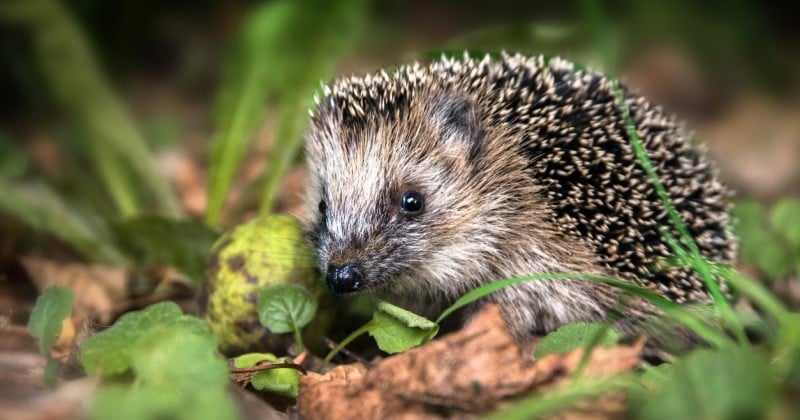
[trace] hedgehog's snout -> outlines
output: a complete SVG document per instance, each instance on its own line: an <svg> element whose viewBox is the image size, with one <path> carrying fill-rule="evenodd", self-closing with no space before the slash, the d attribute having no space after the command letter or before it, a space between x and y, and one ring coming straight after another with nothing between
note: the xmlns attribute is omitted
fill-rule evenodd
<svg viewBox="0 0 800 420"><path fill-rule="evenodd" d="M357 291L363 286L364 281L364 277L363 269L357 264L350 263L342 265L329 264L327 271L326 280L331 291L338 294L349 293Z"/></svg>

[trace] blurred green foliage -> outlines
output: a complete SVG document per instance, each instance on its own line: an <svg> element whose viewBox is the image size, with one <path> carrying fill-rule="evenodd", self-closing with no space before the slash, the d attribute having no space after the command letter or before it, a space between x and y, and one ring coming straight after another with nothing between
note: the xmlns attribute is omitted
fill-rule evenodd
<svg viewBox="0 0 800 420"><path fill-rule="evenodd" d="M47 360L44 376L44 382L50 386L56 385L58 362L51 357L51 350L62 330L63 322L71 314L74 297L73 291L68 288L52 285L47 287L41 295L37 298L36 303L30 315L28 326L31 335L39 341L40 354Z"/></svg>
<svg viewBox="0 0 800 420"><path fill-rule="evenodd" d="M668 419L715 418L720 419L745 418L769 418L777 414L778 407L775 403L779 396L775 373L771 366L767 353L761 349L751 346L740 347L733 346L715 350L700 349L677 361L672 372L663 380L655 383L655 389L644 391L647 395L635 417L645 419Z"/></svg>
<svg viewBox="0 0 800 420"><path fill-rule="evenodd" d="M195 280L199 279L218 225L239 220L236 211L222 217L226 198L250 144L267 115L274 115L273 146L266 172L256 186L263 191L259 212L271 212L279 182L297 155L311 97L319 82L330 78L341 59L358 46L395 60L403 38L386 47L361 34L365 28L375 31L396 18L385 13L398 5L370 5L367 0L240 2L196 2L184 8L157 1L38 0L6 0L0 4L0 35L11 34L0 41L0 75L9 75L17 85L13 116L36 112L35 122L47 126L71 164L62 177L37 172L24 147L13 141L14 129L0 132L0 210L38 230L55 236L91 261L144 268L155 262L177 266ZM754 81L792 93L799 79L795 46L777 35L794 25L794 16L776 14L771 5L750 1L584 2L513 5L527 11L497 24L495 11L506 4L445 2L445 13L423 2L409 2L407 21L427 20L429 33L446 33L458 14L479 16L480 28L442 42L438 51L518 51L534 54L561 55L614 72L629 57L656 44L678 44L702 63L711 83ZM725 320L737 333L738 344L719 333L704 336L692 317L681 320L712 343L713 349L699 351L679 360L672 369L649 369L639 378L623 376L603 383L576 381L572 387L509 408L521 418L552 411L610 390L627 390L637 414L646 418L770 416L792 413L790 398L797 394L799 376L800 320L756 284L698 259L690 237L671 238L679 260L703 272L705 279L721 274L772 318L761 322L766 335L763 347L743 342L738 322ZM93 414L100 418L153 418L225 418L236 416L224 390L228 380L224 362L215 353L217 342L199 319L182 314L174 304L160 304L121 317L114 327L83 342L81 356L86 372L102 374L106 381L93 399ZM214 101L214 132L209 144L208 210L203 224L186 218L171 187L156 165L156 147L175 143L184 128L166 119L137 122L111 86L143 65L138 59L147 51L158 65L171 60L174 49L150 51L163 31L149 26L156 18L172 14L199 16L201 21L231 26L213 34L213 41L226 45L223 59L212 62L221 75L219 85L206 94ZM743 261L757 267L771 278L800 274L800 202L784 199L769 210L754 202L743 202L735 211ZM370 326L393 324L420 329L401 344L391 342L398 334L388 334L390 351L431 339L437 327L408 313L383 309ZM32 321L31 330L52 338L55 315ZM65 116L65 121L51 121L52 111Z"/></svg>
<svg viewBox="0 0 800 420"><path fill-rule="evenodd" d="M85 340L80 347L81 362L88 373L101 375L105 380L91 399L91 412L94 419L138 419L161 418L190 419L229 419L238 417L234 406L226 391L229 381L226 361L217 353L217 340L202 319L184 314L174 302L162 302L150 306L143 310L126 313L110 328Z"/></svg>
<svg viewBox="0 0 800 420"><path fill-rule="evenodd" d="M323 2L282 0L257 6L249 15L225 65L224 80L216 99L216 132L210 146L209 203L205 220L212 226L217 225L226 195L247 149L247 144L264 118L267 99L278 99L274 146L269 158L261 207L262 215L271 211L278 184L302 145L301 135L304 128L312 94L320 81L330 78L335 65L352 46L364 16L365 0L336 0Z"/></svg>
<svg viewBox="0 0 800 420"><path fill-rule="evenodd" d="M153 157L139 131L121 101L117 98L97 64L94 54L80 29L59 2L55 0L9 0L0 6L0 19L12 24L22 26L28 31L40 69L54 97L81 131L81 138L86 144L101 181L105 186L117 209L123 217L141 213L146 208L145 201L154 202L156 207L173 216L181 214L177 199L157 169ZM146 199L138 194L146 192L152 195Z"/></svg>
<svg viewBox="0 0 800 420"><path fill-rule="evenodd" d="M734 231L739 238L740 250L740 257L743 263L756 267L770 279L778 279L792 274L796 279L800 279L800 200L792 198L786 198L779 201L769 210L762 204L753 200L746 200L738 203L732 212L735 218Z"/></svg>
<svg viewBox="0 0 800 420"><path fill-rule="evenodd" d="M24 151L5 136L1 136L0 185L8 194L0 200L0 210L17 217L36 230L53 234L91 261L144 268L155 262L178 267L198 284L216 232L184 217L174 192L155 164L156 154L148 148L154 144L171 144L180 129L166 119L150 120L137 125L109 84L96 55L69 10L58 0L11 0L0 5L0 21L24 32L31 46L29 51L45 88L67 117L75 135L60 135L62 153L77 153L77 166L86 160L94 166L87 174L84 167L69 174L76 187L65 187L65 181L34 173ZM216 228L228 192L249 144L270 108L278 114L274 145L263 180L262 213L271 211L278 184L298 154L311 97L319 81L330 78L335 66L356 40L366 8L366 0L339 0L327 2L287 0L254 5L246 14L245 19L233 40L222 66L222 82L216 95L215 133L209 144L210 167L207 223ZM84 18L90 6L73 4ZM93 183L101 182L106 193L97 195ZM141 133L152 137L147 143Z"/></svg>

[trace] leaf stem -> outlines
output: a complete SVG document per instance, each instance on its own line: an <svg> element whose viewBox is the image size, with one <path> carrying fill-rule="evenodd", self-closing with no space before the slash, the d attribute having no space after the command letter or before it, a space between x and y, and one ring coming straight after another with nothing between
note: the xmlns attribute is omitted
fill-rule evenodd
<svg viewBox="0 0 800 420"><path fill-rule="evenodd" d="M354 331L350 334L330 351L323 361L323 362L320 368L321 369L325 368L336 354L343 348L349 344L355 339L359 336L369 331L373 328L379 327L382 324L373 320L371 320L365 324Z"/></svg>

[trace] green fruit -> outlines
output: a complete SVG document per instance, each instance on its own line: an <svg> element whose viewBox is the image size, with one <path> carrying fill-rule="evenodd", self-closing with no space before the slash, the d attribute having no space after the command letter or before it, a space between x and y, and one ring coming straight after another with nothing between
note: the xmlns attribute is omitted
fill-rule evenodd
<svg viewBox="0 0 800 420"><path fill-rule="evenodd" d="M315 279L317 275L311 250L304 241L298 220L286 215L270 215L252 220L225 233L213 246L206 272L206 282L201 293L200 306L206 320L218 338L222 352L230 353L269 349L285 349L292 340L291 336L272 334L260 324L256 308L257 297L260 290L266 286L281 283L291 283L303 286L316 295Z"/></svg>

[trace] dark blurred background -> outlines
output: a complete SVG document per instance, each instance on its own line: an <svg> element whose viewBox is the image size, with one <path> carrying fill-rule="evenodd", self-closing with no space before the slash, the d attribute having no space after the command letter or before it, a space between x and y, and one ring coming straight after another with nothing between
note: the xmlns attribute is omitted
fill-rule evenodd
<svg viewBox="0 0 800 420"><path fill-rule="evenodd" d="M797 2L763 1L586 1L404 1L370 2L356 44L336 67L336 74L363 72L421 58L424 51L468 49L493 52L502 50L559 55L622 77L626 83L690 122L718 158L726 177L742 194L766 199L800 193L800 128L800 93L800 31ZM225 54L231 40L257 2L247 1L63 0L63 4L85 33L102 69L133 114L149 143L173 144L202 156L213 129L211 114ZM0 34L0 134L29 149L37 165L48 165L48 143L63 140L63 116L43 76L26 29L12 25L1 25ZM315 28L304 28L313 37Z"/></svg>

